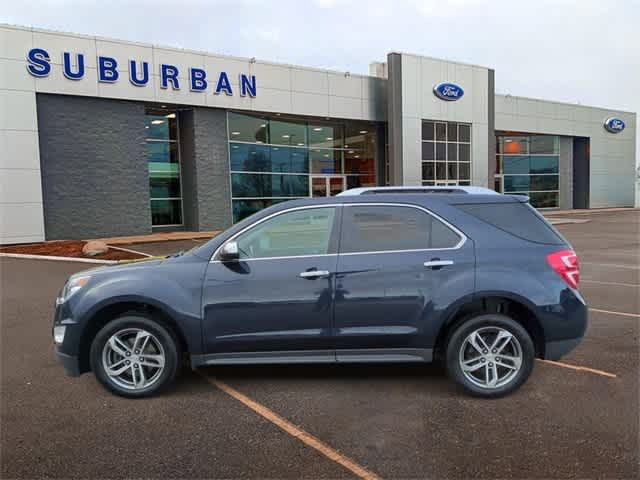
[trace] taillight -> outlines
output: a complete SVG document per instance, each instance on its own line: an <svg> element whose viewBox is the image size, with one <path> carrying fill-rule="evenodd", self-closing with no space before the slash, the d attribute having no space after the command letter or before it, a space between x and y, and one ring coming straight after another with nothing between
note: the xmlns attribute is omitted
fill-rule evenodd
<svg viewBox="0 0 640 480"><path fill-rule="evenodd" d="M579 266L576 253L572 250L567 249L552 253L547 256L547 261L552 268L559 274L569 287L577 289L579 284Z"/></svg>

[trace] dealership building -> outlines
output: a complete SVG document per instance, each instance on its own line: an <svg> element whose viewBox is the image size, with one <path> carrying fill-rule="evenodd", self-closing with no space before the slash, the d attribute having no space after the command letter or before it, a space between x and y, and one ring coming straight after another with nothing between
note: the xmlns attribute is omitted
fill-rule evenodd
<svg viewBox="0 0 640 480"><path fill-rule="evenodd" d="M210 231L222 229L258 210L292 198L334 195L348 188L381 185L476 185L528 196L537 208L560 209L633 206L636 198L636 113L495 94L495 71L489 68L402 53L390 52L384 62L372 62L368 76L87 36L0 25L0 244L62 239L141 235L164 230Z"/></svg>

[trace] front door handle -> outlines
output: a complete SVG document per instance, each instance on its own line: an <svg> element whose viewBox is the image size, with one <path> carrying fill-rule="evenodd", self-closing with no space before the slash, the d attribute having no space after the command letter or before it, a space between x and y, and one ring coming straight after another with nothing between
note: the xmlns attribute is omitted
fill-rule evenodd
<svg viewBox="0 0 640 480"><path fill-rule="evenodd" d="M306 271L299 273L299 277L307 279L324 278L328 277L330 274L330 272L325 270L309 270L311 271Z"/></svg>
<svg viewBox="0 0 640 480"><path fill-rule="evenodd" d="M424 267L431 268L439 268L445 266L453 265L455 263L451 260L439 260L436 259L425 262L424 263Z"/></svg>

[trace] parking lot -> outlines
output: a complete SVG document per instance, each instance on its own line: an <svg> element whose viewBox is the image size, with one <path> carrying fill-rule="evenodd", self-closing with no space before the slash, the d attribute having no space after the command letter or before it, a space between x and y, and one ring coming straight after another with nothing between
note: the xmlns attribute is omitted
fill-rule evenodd
<svg viewBox="0 0 640 480"><path fill-rule="evenodd" d="M512 396L490 401L467 397L434 366L397 365L220 367L194 372L186 369L175 387L160 397L135 401L122 399L106 392L91 375L68 379L54 358L51 331L53 300L68 275L88 267L80 263L0 258L1 293L1 478L71 477L240 478L411 478L638 478L639 453L640 211L608 213L587 212L579 216L589 222L558 226L578 252L581 265L581 290L590 305L590 325L583 343L559 363L537 362L529 382Z"/></svg>

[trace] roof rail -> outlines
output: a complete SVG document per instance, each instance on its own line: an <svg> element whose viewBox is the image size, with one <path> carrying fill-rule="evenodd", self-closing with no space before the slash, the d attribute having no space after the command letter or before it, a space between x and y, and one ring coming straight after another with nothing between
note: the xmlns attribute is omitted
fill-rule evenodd
<svg viewBox="0 0 640 480"><path fill-rule="evenodd" d="M463 186L454 185L450 186L392 186L370 187L362 187L345 190L337 195L339 196L351 196L369 194L395 194L408 193L412 194L427 193L473 194L492 195L499 195L499 193L486 187L470 186Z"/></svg>

